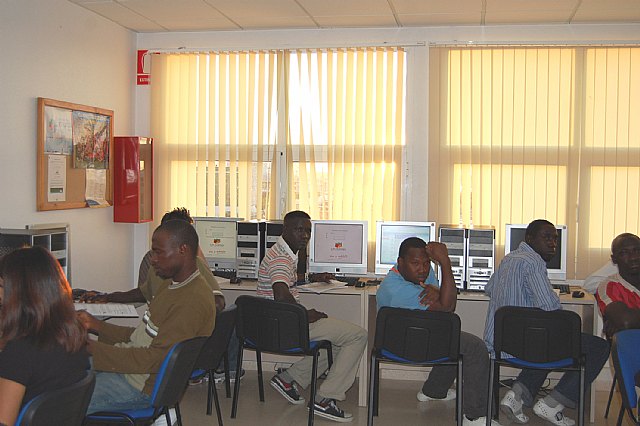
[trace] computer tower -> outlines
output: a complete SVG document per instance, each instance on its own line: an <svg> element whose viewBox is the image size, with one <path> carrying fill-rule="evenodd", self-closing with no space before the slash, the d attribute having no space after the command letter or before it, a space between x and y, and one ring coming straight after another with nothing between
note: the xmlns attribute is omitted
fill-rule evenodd
<svg viewBox="0 0 640 426"><path fill-rule="evenodd" d="M466 284L467 278L466 273L467 251L467 237L468 229L454 225L441 225L439 228L439 241L447 246L453 274L457 288L461 290L466 289ZM440 277L443 275L440 273Z"/></svg>
<svg viewBox="0 0 640 426"><path fill-rule="evenodd" d="M261 228L264 222L252 221L238 221L237 236L237 278L258 279L258 270L261 259Z"/></svg>
<svg viewBox="0 0 640 426"><path fill-rule="evenodd" d="M283 225L283 221L267 221L263 222L264 230L262 234L263 238L262 240L261 247L260 260L262 260L267 250L277 242L278 238L282 235Z"/></svg>
<svg viewBox="0 0 640 426"><path fill-rule="evenodd" d="M468 230L467 245L467 256L466 289L472 291L484 291L485 287L494 271L495 257L495 230L491 227L477 227Z"/></svg>

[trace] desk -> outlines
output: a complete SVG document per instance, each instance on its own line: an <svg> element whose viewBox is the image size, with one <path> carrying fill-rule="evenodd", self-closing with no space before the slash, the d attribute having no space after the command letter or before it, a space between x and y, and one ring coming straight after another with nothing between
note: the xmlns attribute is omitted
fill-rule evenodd
<svg viewBox="0 0 640 426"><path fill-rule="evenodd" d="M377 308L375 298L377 287L366 287L362 288L346 287L345 288L319 294L300 292L300 299L302 304L309 308L315 308L337 318L354 323L368 330L368 345L361 360L358 372L359 382L358 404L365 407L367 402L368 368L370 349L374 340ZM463 293L458 296L456 313L460 316L463 330L482 338L489 298L481 293ZM565 294L560 297L564 309L570 309L581 315L583 331L587 333L596 334L596 312L595 300L592 295L586 293L584 298L577 299ZM255 295L256 282L246 280L239 284L230 284L228 280L217 278L226 300L227 304L234 303L237 297L243 294ZM272 363L275 369L281 363L293 363L298 358L265 354L263 358L263 363ZM593 421L595 406L595 392L591 392L591 396L586 399L591 401L591 420ZM255 362L255 357L252 353L246 360Z"/></svg>

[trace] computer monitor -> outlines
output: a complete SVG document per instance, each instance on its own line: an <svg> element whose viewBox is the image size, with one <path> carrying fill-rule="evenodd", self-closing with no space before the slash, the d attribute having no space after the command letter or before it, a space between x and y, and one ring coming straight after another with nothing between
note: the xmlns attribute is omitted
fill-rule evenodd
<svg viewBox="0 0 640 426"><path fill-rule="evenodd" d="M566 225L555 225L558 235L556 253L554 257L547 262L547 270L549 279L557 281L565 281L567 270L567 244L568 234ZM528 224L507 224L505 238L505 255L518 248L521 242L525 240L525 234Z"/></svg>
<svg viewBox="0 0 640 426"><path fill-rule="evenodd" d="M367 275L368 222L353 220L317 220L312 222L312 229L309 252L309 272L313 273L322 272L327 272L339 275Z"/></svg>
<svg viewBox="0 0 640 426"><path fill-rule="evenodd" d="M397 261L400 244L407 238L412 237L417 237L427 242L436 241L436 231L435 222L419 222L397 221L377 221L376 228L375 275L386 275L391 268Z"/></svg>
<svg viewBox="0 0 640 426"><path fill-rule="evenodd" d="M208 217L194 217L194 226L198 235L200 245L209 266L213 270L236 270L237 246L237 222L243 219L238 218Z"/></svg>

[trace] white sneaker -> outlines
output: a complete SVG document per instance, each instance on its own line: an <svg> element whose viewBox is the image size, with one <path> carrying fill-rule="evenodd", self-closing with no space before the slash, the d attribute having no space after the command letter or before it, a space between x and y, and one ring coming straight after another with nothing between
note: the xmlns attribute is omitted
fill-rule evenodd
<svg viewBox="0 0 640 426"><path fill-rule="evenodd" d="M509 390L505 395L500 403L500 409L503 413L507 415L511 421L516 423L523 424L527 423L529 421L529 417L522 412L522 408L523 404L522 400L517 399L513 390Z"/></svg>
<svg viewBox="0 0 640 426"><path fill-rule="evenodd" d="M462 421L463 426L485 426L486 424L486 416L480 417L474 420L470 420L465 416L463 416L463 423ZM501 426L499 422L495 420L492 419L490 424L493 426Z"/></svg>
<svg viewBox="0 0 640 426"><path fill-rule="evenodd" d="M565 416L562 412L564 405L560 404L554 408L547 405L543 400L544 399L539 399L536 403L533 408L534 413L538 416L547 421L555 425L560 426L571 426L575 425L575 421Z"/></svg>
<svg viewBox="0 0 640 426"><path fill-rule="evenodd" d="M433 398L426 395L420 390L417 394L416 396L418 400L418 401L422 402L431 401L447 401L452 400L456 398L456 390L454 389L448 389L447 392L446 396L443 398Z"/></svg>
<svg viewBox="0 0 640 426"><path fill-rule="evenodd" d="M152 426L168 426L166 421L166 417L167 416L163 415L156 419ZM171 419L171 424L173 425L177 424L177 417L176 412L174 408L170 408L169 410L169 414Z"/></svg>

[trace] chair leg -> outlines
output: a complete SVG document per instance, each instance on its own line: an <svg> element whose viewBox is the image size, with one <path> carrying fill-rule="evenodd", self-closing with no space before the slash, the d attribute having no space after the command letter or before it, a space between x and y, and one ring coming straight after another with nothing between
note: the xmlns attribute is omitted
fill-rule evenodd
<svg viewBox="0 0 640 426"><path fill-rule="evenodd" d="M618 375L614 374L611 388L609 394L607 403L605 411L604 418L608 418L608 413L609 415L610 408L615 390L615 388L617 380L617 376Z"/></svg>
<svg viewBox="0 0 640 426"><path fill-rule="evenodd" d="M491 358L490 363L488 390L487 409L487 421L486 425L490 426L493 414L494 402L494 393L500 390L495 388L495 382L494 378L495 374L495 364Z"/></svg>
<svg viewBox="0 0 640 426"><path fill-rule="evenodd" d="M621 426L623 421L624 415L625 410L623 405L621 405L618 417L616 424L616 426Z"/></svg>
<svg viewBox="0 0 640 426"><path fill-rule="evenodd" d="M230 383L229 363L228 356L228 351L225 351L223 357L224 366L225 380L226 397L228 398L231 396ZM236 372L236 381L238 378L238 372Z"/></svg>
<svg viewBox="0 0 640 426"><path fill-rule="evenodd" d="M367 426L373 426L374 406L375 393L376 379L376 371L377 367L376 363L377 359L374 352L372 351L370 359L369 383L368 386L368 410Z"/></svg>
<svg viewBox="0 0 640 426"><path fill-rule="evenodd" d="M308 426L312 426L314 422L314 406L316 394L317 380L317 372L319 353L319 349L316 349L313 355L312 372L310 390L309 404L308 406L309 410L308 417Z"/></svg>
<svg viewBox="0 0 640 426"><path fill-rule="evenodd" d="M261 353L257 348L256 350L256 358L258 373L259 395L260 401L264 403L264 393L263 378L263 374L261 358ZM236 384L238 381L240 380L236 380Z"/></svg>
<svg viewBox="0 0 640 426"><path fill-rule="evenodd" d="M180 411L179 404L176 404L175 407L176 414L177 420L177 424L178 426L182 426L182 422L181 415ZM168 408L167 409L166 414L167 424L170 425L172 424L171 421Z"/></svg>
<svg viewBox="0 0 640 426"><path fill-rule="evenodd" d="M457 370L456 396L456 418L458 426L462 426L463 420L463 367L463 359L462 355L459 355Z"/></svg>
<svg viewBox="0 0 640 426"><path fill-rule="evenodd" d="M376 363L375 378L374 383L375 381L374 396L374 411L373 415L378 417L379 411L379 404L380 382L380 370L379 361L376 357Z"/></svg>
<svg viewBox="0 0 640 426"><path fill-rule="evenodd" d="M583 361L580 371L579 387L578 418L578 426L584 426L585 396L585 366Z"/></svg>
<svg viewBox="0 0 640 426"><path fill-rule="evenodd" d="M236 380L234 384L234 394L232 402L232 407L231 418L236 418L238 401L240 384L241 380ZM243 343L242 339L238 339L240 340L237 360L236 367L236 371L241 371L242 362L243 356Z"/></svg>
<svg viewBox="0 0 640 426"><path fill-rule="evenodd" d="M214 370L208 370L207 373L208 378L208 382L207 387L208 387L207 398L207 408L206 413L207 415L211 415L212 411L212 398L215 387L214 374Z"/></svg>
<svg viewBox="0 0 640 426"><path fill-rule="evenodd" d="M221 409L219 401L219 399L215 383L213 383L212 389L213 397L215 404L218 421L219 426L223 426L223 422L222 418ZM209 404L209 409L210 411L211 407Z"/></svg>

